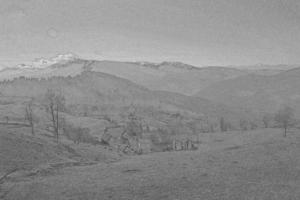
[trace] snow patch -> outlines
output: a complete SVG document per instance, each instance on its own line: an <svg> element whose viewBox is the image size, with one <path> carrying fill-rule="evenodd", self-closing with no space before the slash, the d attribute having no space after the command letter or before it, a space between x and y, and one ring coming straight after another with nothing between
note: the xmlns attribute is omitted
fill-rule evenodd
<svg viewBox="0 0 300 200"><path fill-rule="evenodd" d="M16 68L21 69L40 69L45 68L52 65L60 63L62 64L71 61L78 59L78 55L77 57L76 55L71 53L66 53L68 54L60 54L56 56L49 59L42 58L36 59L30 64L20 64L16 66Z"/></svg>

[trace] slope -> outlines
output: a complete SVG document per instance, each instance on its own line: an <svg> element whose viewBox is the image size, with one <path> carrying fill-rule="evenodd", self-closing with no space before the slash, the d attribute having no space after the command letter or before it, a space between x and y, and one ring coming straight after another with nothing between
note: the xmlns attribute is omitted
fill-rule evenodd
<svg viewBox="0 0 300 200"><path fill-rule="evenodd" d="M254 110L258 112L268 112L275 113L279 107L285 104L294 107L298 115L300 111L300 91L299 87L300 83L300 68L296 68L271 76L249 75L230 80L223 81L215 84L200 91L196 96L206 98L216 102L221 102L227 105L242 108L240 109Z"/></svg>
<svg viewBox="0 0 300 200"><path fill-rule="evenodd" d="M191 95L211 84L216 82L233 78L250 73L248 71L238 70L233 68L211 67L198 68L181 63L165 62L159 64L147 63L132 63L109 61L93 61L77 59L74 59L67 62L59 63L44 67L24 67L6 68L0 72L0 80L10 80L21 76L39 78L45 78L55 76L74 76L79 74L84 71L89 71L102 72L118 76L119 77L127 79L133 82L153 90L161 90L180 93L187 95Z"/></svg>

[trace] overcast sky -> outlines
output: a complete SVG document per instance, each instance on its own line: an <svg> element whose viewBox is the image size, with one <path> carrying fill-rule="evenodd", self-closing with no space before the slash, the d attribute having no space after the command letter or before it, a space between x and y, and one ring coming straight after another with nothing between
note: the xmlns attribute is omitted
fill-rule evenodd
<svg viewBox="0 0 300 200"><path fill-rule="evenodd" d="M285 64L300 63L300 0L295 0L0 0L0 65L9 65L29 61L39 57L50 57L58 54L71 52L85 58L139 61L180 61L200 66L207 65L232 65L266 63L271 64L287 63Z"/></svg>

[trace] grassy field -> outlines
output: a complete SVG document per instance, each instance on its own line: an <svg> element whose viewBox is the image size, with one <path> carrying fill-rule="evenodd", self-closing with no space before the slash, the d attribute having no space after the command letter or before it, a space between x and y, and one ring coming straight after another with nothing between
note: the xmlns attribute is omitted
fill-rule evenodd
<svg viewBox="0 0 300 200"><path fill-rule="evenodd" d="M111 154L104 154L108 157L97 162L79 162L75 164L74 159L64 153L59 153L62 160L53 162L47 165L39 165L27 171L18 171L11 174L0 184L0 194L2 199L13 200L32 200L51 199L56 200L113 199L117 200L124 199L132 200L155 199L185 200L190 199L226 199L230 200L253 199L268 199L272 200L295 199L300 199L300 135L298 130L291 131L286 138L282 138L282 131L275 129L265 129L256 131L201 134L201 142L197 151L164 152L145 155L126 157L110 162L106 162ZM81 144L72 148L77 152L81 152L85 145ZM102 155L109 151L105 149L99 149ZM91 152L88 147L86 151Z"/></svg>

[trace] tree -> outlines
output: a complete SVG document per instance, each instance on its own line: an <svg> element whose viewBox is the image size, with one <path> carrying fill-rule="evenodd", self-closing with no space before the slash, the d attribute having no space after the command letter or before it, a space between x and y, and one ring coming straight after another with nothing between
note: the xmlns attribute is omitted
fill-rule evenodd
<svg viewBox="0 0 300 200"><path fill-rule="evenodd" d="M284 137L288 136L287 135L287 129L292 126L293 126L295 120L294 117L294 113L292 108L288 106L284 106L283 108L279 109L279 110L275 116L275 120L279 126L280 127L284 129Z"/></svg>
<svg viewBox="0 0 300 200"><path fill-rule="evenodd" d="M97 138L90 135L90 129L88 128L84 128L74 125L70 123L65 122L64 127L63 125L63 130L66 137L71 140L76 144L78 144L81 142L93 144L95 144L99 143L98 139Z"/></svg>
<svg viewBox="0 0 300 200"><path fill-rule="evenodd" d="M64 110L65 104L65 99L61 92L58 93L53 91L53 90L48 89L47 93L45 94L46 106L46 110L49 115L52 126L55 136L57 142L58 144L59 139L59 135L60 113L61 112Z"/></svg>
<svg viewBox="0 0 300 200"><path fill-rule="evenodd" d="M134 112L130 112L128 116L127 117L127 121L125 126L125 130L122 134L121 139L127 142L127 147L131 149L137 153L141 153L140 142L141 137L142 139L143 133L143 127L141 121L141 119L136 116L135 111Z"/></svg>
<svg viewBox="0 0 300 200"><path fill-rule="evenodd" d="M192 133L196 139L196 142L199 143L200 141L199 130L198 126L201 122L201 119L196 119L188 123L190 130L191 128Z"/></svg>
<svg viewBox="0 0 300 200"><path fill-rule="evenodd" d="M31 128L32 135L35 135L34 124L35 119L33 110L33 100L30 100L27 104L25 108L25 119L28 120L29 123Z"/></svg>
<svg viewBox="0 0 300 200"><path fill-rule="evenodd" d="M215 124L210 124L209 129L209 130L210 133L214 133L215 132L214 125Z"/></svg>
<svg viewBox="0 0 300 200"><path fill-rule="evenodd" d="M221 117L220 120L220 128L221 132L226 132L227 130L227 124L225 122L224 117Z"/></svg>
<svg viewBox="0 0 300 200"><path fill-rule="evenodd" d="M138 138L142 137L143 131L143 129L141 121L136 115L135 112L130 112L128 116L128 120L126 124L126 131L129 136L137 137Z"/></svg>
<svg viewBox="0 0 300 200"><path fill-rule="evenodd" d="M250 128L251 130L255 130L258 126L254 121L250 121Z"/></svg>
<svg viewBox="0 0 300 200"><path fill-rule="evenodd" d="M262 120L264 124L265 128L269 128L269 125L272 119L272 115L267 113L263 115L263 119Z"/></svg>
<svg viewBox="0 0 300 200"><path fill-rule="evenodd" d="M245 131L248 129L248 121L244 119L240 119L239 124L241 129Z"/></svg>
<svg viewBox="0 0 300 200"><path fill-rule="evenodd" d="M5 116L5 120L8 125L9 119L9 117L7 116Z"/></svg>

